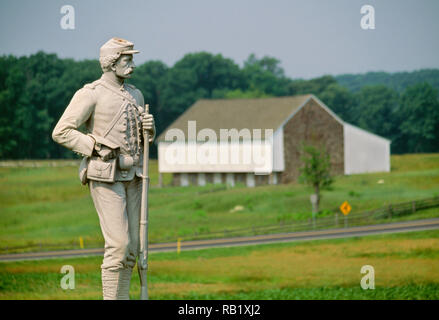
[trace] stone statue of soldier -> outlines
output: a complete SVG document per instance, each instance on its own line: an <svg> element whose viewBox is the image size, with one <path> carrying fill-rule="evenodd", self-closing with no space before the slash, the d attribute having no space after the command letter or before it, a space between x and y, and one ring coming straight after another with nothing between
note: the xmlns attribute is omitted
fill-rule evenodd
<svg viewBox="0 0 439 320"><path fill-rule="evenodd" d="M88 184L93 201L100 220L100 225L105 242L105 252L101 267L103 292L103 299L129 299L129 291L131 275L139 250L139 226L142 188L143 130L148 130L151 143L155 136L155 128L153 116L145 112L143 94L132 85L124 83L134 70L133 54L140 52L133 49L133 43L119 38L112 38L100 48L100 64L103 71L101 78L85 86L76 92L53 131L52 138L56 142L84 157L80 167L80 178L83 184ZM84 124L86 128L85 133L78 129Z"/></svg>

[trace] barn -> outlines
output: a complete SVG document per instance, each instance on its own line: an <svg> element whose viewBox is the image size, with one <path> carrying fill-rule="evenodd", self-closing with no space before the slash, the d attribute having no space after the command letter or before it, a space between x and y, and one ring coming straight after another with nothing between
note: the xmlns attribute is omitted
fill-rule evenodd
<svg viewBox="0 0 439 320"><path fill-rule="evenodd" d="M366 131L343 121L315 96L310 94L287 97L279 97L251 99L203 99L196 102L177 119L157 138L159 173L173 173L173 185L180 186L223 183L233 185L241 183L251 187L262 184L276 184L297 181L301 164L300 159L300 145L306 143L324 147L330 153L332 173L336 175L390 171L390 140Z"/></svg>

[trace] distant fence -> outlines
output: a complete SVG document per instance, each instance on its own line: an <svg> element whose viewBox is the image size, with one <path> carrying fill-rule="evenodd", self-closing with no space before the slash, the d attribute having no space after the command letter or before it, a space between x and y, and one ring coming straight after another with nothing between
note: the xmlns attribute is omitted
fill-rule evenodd
<svg viewBox="0 0 439 320"><path fill-rule="evenodd" d="M315 230L358 226L383 223L387 222L391 219L414 213L417 211L430 208L439 207L439 196L436 197L394 204L390 204L377 209L350 214L346 216L340 213L336 213L330 216L288 223L282 222L275 225L257 226L246 228L227 229L211 232L207 232L195 233L178 237L182 241L245 236L289 232L295 232ZM71 242L53 244L41 243L34 243L23 246L6 247L6 246L0 247L0 253L17 252L17 250L34 251L43 251L61 249L78 249L80 242L76 241L70 241ZM153 243L177 242L177 238L165 238L154 241ZM103 246L103 242L92 242L86 241L88 248Z"/></svg>
<svg viewBox="0 0 439 320"><path fill-rule="evenodd" d="M307 231L319 229L327 229L345 227L350 227L385 222L391 219L414 213L419 210L421 210L435 207L439 207L439 196L437 197L394 204L390 204L380 208L372 210L355 213L351 213L345 216L337 211L335 215L313 219L308 219L305 221L298 221L289 223L281 222L275 225L257 226L247 228L225 229L220 231L195 233L191 235L181 236L182 240L195 240L241 236L267 234L271 233L292 232ZM165 241L172 241L175 239L162 239Z"/></svg>
<svg viewBox="0 0 439 320"><path fill-rule="evenodd" d="M75 166L79 166L81 160L69 159L61 159L59 160L10 160L0 161L0 167L7 168L26 167L30 168L49 167L62 167Z"/></svg>

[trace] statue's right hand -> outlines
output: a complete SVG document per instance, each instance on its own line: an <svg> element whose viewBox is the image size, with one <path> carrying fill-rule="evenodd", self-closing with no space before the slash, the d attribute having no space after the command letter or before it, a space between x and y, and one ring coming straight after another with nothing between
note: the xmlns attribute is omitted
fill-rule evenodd
<svg viewBox="0 0 439 320"><path fill-rule="evenodd" d="M95 146L95 148L94 152L104 161L117 157L117 151L116 149L112 149L104 145L101 145L98 147Z"/></svg>

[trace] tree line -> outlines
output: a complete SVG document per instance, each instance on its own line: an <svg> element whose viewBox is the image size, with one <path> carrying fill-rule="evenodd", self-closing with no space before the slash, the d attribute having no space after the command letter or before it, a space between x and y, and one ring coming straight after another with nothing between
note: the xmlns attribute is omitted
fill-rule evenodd
<svg viewBox="0 0 439 320"><path fill-rule="evenodd" d="M252 53L241 67L231 59L205 52L188 53L171 67L160 61L148 61L138 66L129 82L141 90L155 117L158 135L198 99L252 98L313 93L341 118L345 121L392 140L391 153L439 152L439 128L438 71L428 72L428 77L423 77L416 73L416 82L407 81L408 74L404 72L404 79L397 87L367 79L366 85L361 85L361 79L354 75L343 75L338 82L336 77L328 75L308 80L290 78L286 76L279 60L268 56L258 58ZM101 72L98 60L75 61L71 59L60 59L54 54L39 52L28 57L0 56L0 159L41 159L74 158L75 154L53 142L51 138L51 132L76 90L100 77ZM152 157L157 155L156 145L151 150ZM397 77L392 77L392 83L397 83ZM351 89L347 84L353 78Z"/></svg>

